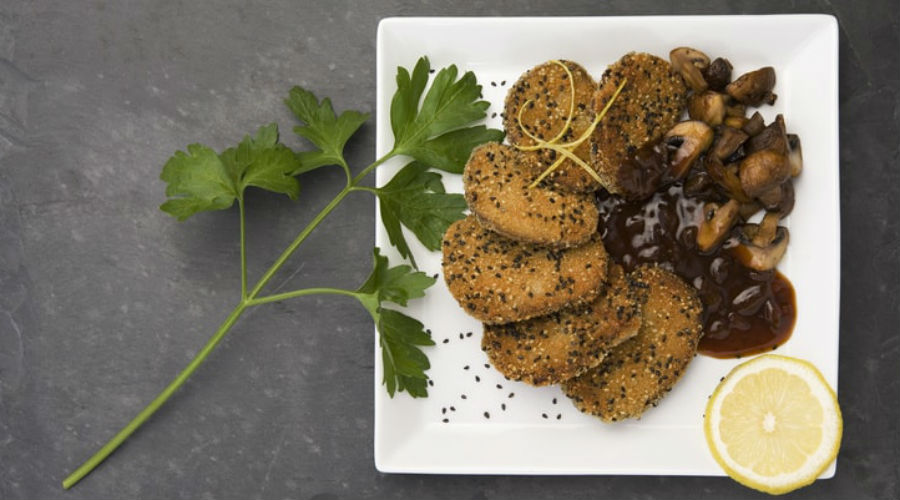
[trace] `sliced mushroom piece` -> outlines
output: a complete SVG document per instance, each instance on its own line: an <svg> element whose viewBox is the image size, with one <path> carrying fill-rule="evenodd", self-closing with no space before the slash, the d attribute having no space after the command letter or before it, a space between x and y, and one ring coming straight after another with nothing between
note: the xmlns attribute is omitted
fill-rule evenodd
<svg viewBox="0 0 900 500"><path fill-rule="evenodd" d="M734 117L745 118L746 112L746 106L742 104L732 104L726 106L726 117Z"/></svg>
<svg viewBox="0 0 900 500"><path fill-rule="evenodd" d="M759 201L766 210L777 213L782 218L786 216L792 211L795 200L794 186L792 180L788 179L787 181L761 194L757 197Z"/></svg>
<svg viewBox="0 0 900 500"><path fill-rule="evenodd" d="M732 199L725 204L721 206L715 203L709 202L704 205L703 210L703 219L700 224L697 234L697 244L700 250L704 252L712 250L723 242L738 219L740 203Z"/></svg>
<svg viewBox="0 0 900 500"><path fill-rule="evenodd" d="M802 171L803 165L801 145L799 136L795 134L787 134L788 157L791 168L791 177L797 177Z"/></svg>
<svg viewBox="0 0 900 500"><path fill-rule="evenodd" d="M740 103L756 106L766 103L772 105L775 101L777 96L771 92L774 87L776 81L774 68L768 66L746 73L726 86L726 92Z"/></svg>
<svg viewBox="0 0 900 500"><path fill-rule="evenodd" d="M716 195L715 184L710 176L707 172L693 168L686 178L683 185L683 191L686 196L693 197L698 197L702 199L708 199Z"/></svg>
<svg viewBox="0 0 900 500"><path fill-rule="evenodd" d="M789 179L782 186L782 199L774 209L782 219L791 213L795 204L795 191L793 181Z"/></svg>
<svg viewBox="0 0 900 500"><path fill-rule="evenodd" d="M784 185L778 185L758 195L757 198L762 205L767 210L772 210L780 202L783 195L782 186Z"/></svg>
<svg viewBox="0 0 900 500"><path fill-rule="evenodd" d="M744 117L740 117L726 116L722 123L725 125L737 129L742 129L748 121L748 119Z"/></svg>
<svg viewBox="0 0 900 500"><path fill-rule="evenodd" d="M708 85L703 76L703 72L708 68L710 61L709 57L701 51L688 47L679 47L670 51L670 61L673 69L681 75L689 87L696 92L701 92L707 89Z"/></svg>
<svg viewBox="0 0 900 500"><path fill-rule="evenodd" d="M750 136L752 137L755 136L764 130L765 126L765 122L763 116L757 111L751 116L747 122L743 125L742 130Z"/></svg>
<svg viewBox="0 0 900 500"><path fill-rule="evenodd" d="M735 174L737 171L737 167L742 160L746 157L746 153L745 148L743 143L731 155L722 161L726 164L734 164L735 168L734 169Z"/></svg>
<svg viewBox="0 0 900 500"><path fill-rule="evenodd" d="M742 189L747 196L754 198L774 187L782 183L790 177L790 164L785 155L771 150L762 150L749 155L741 161L738 173Z"/></svg>
<svg viewBox="0 0 900 500"><path fill-rule="evenodd" d="M762 247L770 245L775 238L780 218L777 213L771 212L767 212L756 228L755 234L753 236L751 241L754 245Z"/></svg>
<svg viewBox="0 0 900 500"><path fill-rule="evenodd" d="M748 140L745 148L748 155L762 150L771 150L786 155L788 152L788 142L783 115L779 114L774 121Z"/></svg>
<svg viewBox="0 0 900 500"><path fill-rule="evenodd" d="M764 209L757 200L753 200L746 203L742 203L740 207L740 216L741 220L745 221L749 219L761 210Z"/></svg>
<svg viewBox="0 0 900 500"><path fill-rule="evenodd" d="M703 121L711 126L716 126L721 124L725 116L726 110L726 95L712 91L705 91L700 93L696 93L690 97L688 104L688 112L691 119Z"/></svg>
<svg viewBox="0 0 900 500"><path fill-rule="evenodd" d="M704 77L708 85L712 90L723 91L727 85L731 82L732 68L731 62L726 59L718 57L712 61L704 73Z"/></svg>
<svg viewBox="0 0 900 500"><path fill-rule="evenodd" d="M678 123L665 135L664 140L668 146L676 148L674 152L670 153L669 158L671 177L678 180L686 175L694 161L705 151L709 148L713 140L714 134L713 129L701 121L691 120Z"/></svg>
<svg viewBox="0 0 900 500"><path fill-rule="evenodd" d="M771 240L766 245L758 245L753 241L759 232L759 226L755 224L745 224L742 229L739 243L731 249L732 253L739 262L746 267L759 271L766 271L774 269L785 253L789 242L789 232L787 228L778 225Z"/></svg>
<svg viewBox="0 0 900 500"><path fill-rule="evenodd" d="M713 155L706 155L704 163L705 169L712 179L722 188L729 198L735 199L742 203L746 203L751 201L751 197L744 193L739 177L735 172L725 167L720 160Z"/></svg>
<svg viewBox="0 0 900 500"><path fill-rule="evenodd" d="M719 127L719 135L714 144L712 150L712 154L716 156L718 159L723 160L729 157L736 152L739 147L747 140L749 136L741 130L727 126Z"/></svg>

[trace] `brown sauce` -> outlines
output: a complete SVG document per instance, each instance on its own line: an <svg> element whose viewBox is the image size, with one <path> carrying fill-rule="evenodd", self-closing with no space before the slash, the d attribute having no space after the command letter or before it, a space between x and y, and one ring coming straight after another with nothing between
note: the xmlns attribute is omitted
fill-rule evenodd
<svg viewBox="0 0 900 500"><path fill-rule="evenodd" d="M663 141L651 142L635 151L623 164L618 171L617 182L625 198L631 201L645 199L654 193L662 185L672 181L668 177L669 168L668 163L668 147Z"/></svg>
<svg viewBox="0 0 900 500"><path fill-rule="evenodd" d="M742 265L731 256L731 239L710 253L701 253L696 244L696 234L702 214L703 200L683 196L681 182L662 189L644 201L629 201L602 191L599 196L601 236L610 255L628 271L642 264L657 263L671 270L696 287L704 307L703 320L704 334L699 346L699 353L721 358L736 357L771 350L784 343L790 336L797 315L793 287L785 277L776 271L757 272Z"/></svg>

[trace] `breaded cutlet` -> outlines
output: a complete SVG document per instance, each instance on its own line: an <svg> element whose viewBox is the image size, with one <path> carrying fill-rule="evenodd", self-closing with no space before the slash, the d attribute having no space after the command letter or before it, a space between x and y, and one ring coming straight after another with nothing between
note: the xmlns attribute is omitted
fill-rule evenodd
<svg viewBox="0 0 900 500"><path fill-rule="evenodd" d="M625 86L593 133L590 142L592 165L600 177L603 185L610 193L623 194L619 179L619 168L637 149L646 144L660 140L676 123L685 109L687 89L681 76L675 72L667 61L647 53L629 53L607 68L602 77L592 101L593 110L598 113L604 108L623 80L627 78Z"/></svg>
<svg viewBox="0 0 900 500"><path fill-rule="evenodd" d="M580 411L598 416L604 421L612 422L628 418L638 418L648 408L656 405L663 396L671 390L695 355L702 332L701 316L702 306L695 289L673 273L654 266L641 266L630 274L631 279L646 287L648 296L642 310L642 324L636 336L614 348L598 366L575 378L563 383L563 390Z"/></svg>
<svg viewBox="0 0 900 500"><path fill-rule="evenodd" d="M493 366L507 378L538 386L560 383L578 375L599 364L611 348L636 335L641 324L640 311L647 296L646 291L635 282L627 280L621 266L611 265L609 271L609 284L604 286L600 296L589 304L580 307L564 309L555 313L520 322L497 325L485 325L482 340L482 350L486 352Z"/></svg>
<svg viewBox="0 0 900 500"><path fill-rule="evenodd" d="M597 296L607 276L607 255L601 239L597 235L584 245L562 250L558 250L514 241L482 227L471 214L464 219L454 222L445 233L443 241L443 275L450 292L468 314L485 323L505 323L523 320L553 312L568 306L590 302Z"/></svg>
<svg viewBox="0 0 900 500"><path fill-rule="evenodd" d="M571 83L565 70L557 63L550 61L538 65L524 73L510 89L506 98L504 113L504 126L509 143L515 146L532 146L537 143L524 133L518 122L519 111L526 106L521 115L522 126L533 135L546 141L553 139L564 128L570 109L574 109L569 127L556 143L562 144L573 141L582 135L590 126L594 117L590 104L597 86L595 81L583 67L571 61L559 60L571 72L575 87L575 101L572 107ZM598 184L582 167L567 159L546 180L559 191L586 192L597 190ZM536 171L535 177L557 159L556 152L544 149L533 153L540 161L535 163ZM585 140L572 152L590 166L591 158L589 140Z"/></svg>
<svg viewBox="0 0 900 500"><path fill-rule="evenodd" d="M511 147L493 142L475 148L466 164L463 176L465 195L469 208L483 226L511 239L534 244L564 248L585 243L596 233L599 215L594 195L586 193L558 193L542 185L528 187L534 179L533 171L526 166L534 160Z"/></svg>

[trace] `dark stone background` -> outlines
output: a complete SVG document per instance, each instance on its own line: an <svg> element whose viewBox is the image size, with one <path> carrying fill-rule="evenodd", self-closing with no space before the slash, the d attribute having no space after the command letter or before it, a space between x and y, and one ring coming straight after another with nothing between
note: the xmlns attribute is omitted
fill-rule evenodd
<svg viewBox="0 0 900 500"><path fill-rule="evenodd" d="M285 131L294 122L280 102L290 85L298 83L333 99L339 109L374 110L375 32L379 18L397 15L575 15L824 12L840 20L840 70L842 273L840 392L846 430L836 477L792 494L791 498L897 499L898 489L900 270L897 205L900 200L900 34L897 2L805 1L692 1L364 2L129 1L7 0L0 3L0 499L255 498L762 498L726 478L624 477L491 477L384 475L373 469L371 321L363 309L343 298L297 300L248 313L192 380L100 469L68 493L59 482L133 416L185 365L235 303L238 225L235 211L206 214L179 225L156 208L164 198L158 170L172 152L195 140L221 148L264 123L277 120ZM367 196L351 196L290 262L276 286L357 286L368 273L374 226L373 201ZM328 169L305 176L300 202L249 192L250 276L258 276L312 214L341 189L342 173ZM370 121L348 147L351 164L367 164L374 157L374 127ZM297 147L297 138L285 132L286 143Z"/></svg>

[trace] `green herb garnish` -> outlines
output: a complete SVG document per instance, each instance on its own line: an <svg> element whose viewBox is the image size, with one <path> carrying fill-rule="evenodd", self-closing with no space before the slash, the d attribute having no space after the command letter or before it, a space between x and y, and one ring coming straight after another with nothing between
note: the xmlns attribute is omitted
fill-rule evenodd
<svg viewBox="0 0 900 500"><path fill-rule="evenodd" d="M375 194L380 200L382 217L392 245L415 266L400 225L406 226L427 249L438 250L442 234L452 222L463 217L466 204L461 194L446 194L439 174L428 168L460 173L473 147L484 142L502 140L503 132L470 124L485 117L488 102L480 100L481 89L471 71L459 77L455 65L439 70L423 100L431 65L423 56L411 73L398 67L398 89L391 103L391 121L396 141L392 150L353 176L343 153L345 145L370 115L350 110L336 116L329 98L319 101L311 92L295 86L284 102L302 123L293 130L316 147L310 151L295 152L279 143L276 123L261 127L253 137L247 136L237 145L219 153L201 144L190 144L185 152L177 151L164 166L161 177L167 184L167 201L159 208L182 221L202 211L227 209L237 202L240 221L240 260L241 284L240 300L203 348L196 355L185 369L143 410L96 453L63 481L63 488L70 488L95 468L161 407L198 367L249 307L314 294L338 294L356 298L371 315L378 330L384 368L383 383L392 398L396 392L406 392L413 397L426 397L429 362L421 347L434 344L422 323L387 305L406 306L409 300L423 296L435 279L406 265L389 267L388 259L374 249L374 268L364 284L355 291L335 288L308 288L268 295L262 293L267 284L315 228L350 192L363 191ZM346 185L305 227L252 288L247 282L244 191L251 186L297 198L301 187L295 176L331 164L341 167L346 175ZM367 175L389 159L405 156L417 159L404 167L381 189L360 185Z"/></svg>

